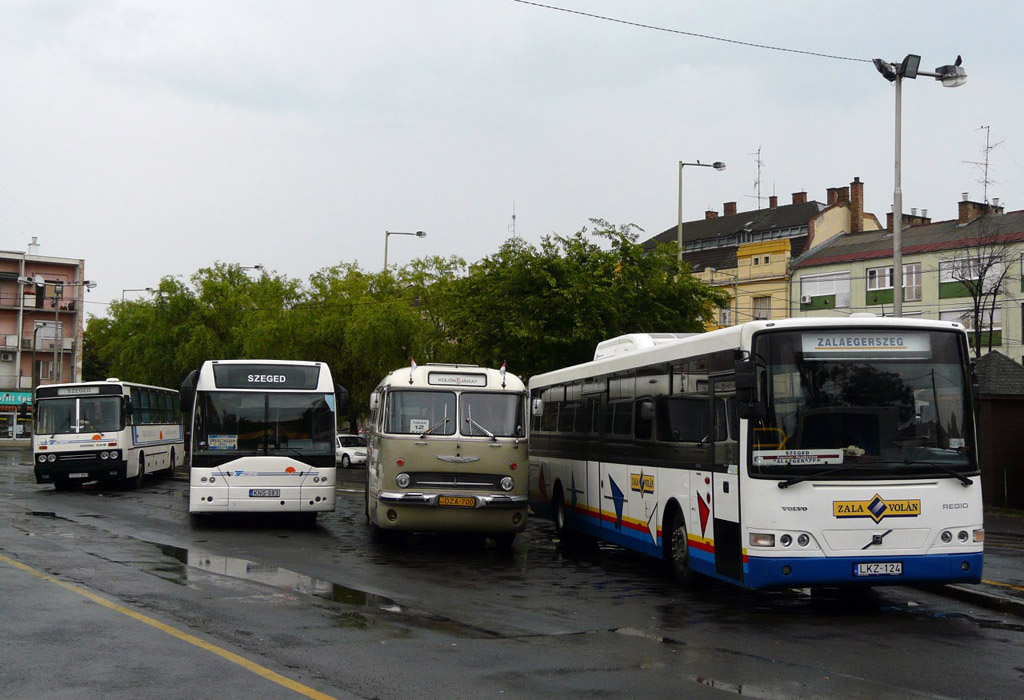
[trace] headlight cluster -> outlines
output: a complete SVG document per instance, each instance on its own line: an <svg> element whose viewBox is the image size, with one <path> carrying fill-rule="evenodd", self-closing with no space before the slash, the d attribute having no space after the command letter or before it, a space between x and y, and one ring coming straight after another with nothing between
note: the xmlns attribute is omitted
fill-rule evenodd
<svg viewBox="0 0 1024 700"><path fill-rule="evenodd" d="M47 455L41 453L36 460L40 463L51 462L51 463L56 461L56 455L51 453Z"/></svg>
<svg viewBox="0 0 1024 700"><path fill-rule="evenodd" d="M111 460L115 460L119 458L120 454L118 450L112 450L108 452L104 451L100 453L100 459L105 460L109 459Z"/></svg>
<svg viewBox="0 0 1024 700"><path fill-rule="evenodd" d="M984 529L977 529L973 531L973 539L970 532L966 529L962 529L958 531L948 530L944 530L940 535L940 539L942 543L947 544L951 543L955 537L960 543L965 544L972 540L976 543L980 543L984 541Z"/></svg>
<svg viewBox="0 0 1024 700"><path fill-rule="evenodd" d="M776 536L772 533L750 533L749 540L750 546L757 547L772 547L776 546ZM793 545L794 539L790 533L784 533L778 539L778 543L783 547L789 547ZM810 536L806 533L800 533L795 540L798 547L807 547L810 543Z"/></svg>

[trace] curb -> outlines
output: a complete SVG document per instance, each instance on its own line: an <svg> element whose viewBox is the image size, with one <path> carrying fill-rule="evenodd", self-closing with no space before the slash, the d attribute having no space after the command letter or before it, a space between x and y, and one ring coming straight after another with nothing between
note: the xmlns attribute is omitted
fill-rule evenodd
<svg viewBox="0 0 1024 700"><path fill-rule="evenodd" d="M931 591L987 608L1024 617L1024 600L1006 596L990 593L965 584L947 584Z"/></svg>

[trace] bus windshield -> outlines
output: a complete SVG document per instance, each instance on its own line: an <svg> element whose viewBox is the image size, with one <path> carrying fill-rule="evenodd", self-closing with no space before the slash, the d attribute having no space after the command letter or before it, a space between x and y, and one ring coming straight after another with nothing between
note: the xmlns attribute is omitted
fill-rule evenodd
<svg viewBox="0 0 1024 700"><path fill-rule="evenodd" d="M57 434L106 432L117 431L123 428L121 409L121 400L119 396L82 398L62 398L46 399L38 401L35 408L36 414L36 433L41 434Z"/></svg>
<svg viewBox="0 0 1024 700"><path fill-rule="evenodd" d="M467 393L461 393L460 420L460 432L467 436L506 437L522 437L525 400L523 395L503 393Z"/></svg>
<svg viewBox="0 0 1024 700"><path fill-rule="evenodd" d="M762 392L767 397L766 418L753 421L751 474L783 478L810 474L843 478L975 472L973 423L968 408L969 393L957 334L950 332L905 331L853 331L772 332L756 338L754 356L763 369Z"/></svg>
<svg viewBox="0 0 1024 700"><path fill-rule="evenodd" d="M304 393L268 392L201 392L197 395L194 442L197 452L209 456L223 455L232 459L241 453L251 455L276 455L297 457L334 454L334 415L328 395Z"/></svg>

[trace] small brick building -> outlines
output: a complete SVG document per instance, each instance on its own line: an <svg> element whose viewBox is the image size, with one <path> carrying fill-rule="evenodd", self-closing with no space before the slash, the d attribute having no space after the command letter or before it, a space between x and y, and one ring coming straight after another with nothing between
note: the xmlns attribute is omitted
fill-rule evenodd
<svg viewBox="0 0 1024 700"><path fill-rule="evenodd" d="M980 386L980 400L978 408L979 457L982 476L983 497L984 505L1024 509L1024 453L1021 449L1021 433L1024 426L1024 367L996 351L992 351L977 360L976 371Z"/></svg>

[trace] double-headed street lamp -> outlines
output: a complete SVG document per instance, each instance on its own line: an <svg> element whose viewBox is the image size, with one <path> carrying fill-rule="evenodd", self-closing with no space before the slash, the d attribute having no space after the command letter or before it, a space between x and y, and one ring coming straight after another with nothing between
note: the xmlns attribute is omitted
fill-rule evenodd
<svg viewBox="0 0 1024 700"><path fill-rule="evenodd" d="M144 288L136 288L122 289L121 301L124 302L126 292L146 292L153 293L154 289L151 287Z"/></svg>
<svg viewBox="0 0 1024 700"><path fill-rule="evenodd" d="M385 232L384 270L386 271L388 264L388 238L392 235L402 235L413 236L421 238L425 237L427 233L421 230L420 231L410 232L388 231Z"/></svg>
<svg viewBox="0 0 1024 700"><path fill-rule="evenodd" d="M901 157L901 114L902 106L901 87L903 78L916 79L918 75L932 77L942 82L944 87L958 87L966 83L967 75L961 64L961 57L957 56L954 64L937 67L934 72L923 71L919 69L921 57L910 53L899 64L886 62L882 59L873 59L874 66L884 77L895 85L895 141L893 227L893 282L894 316L902 317L903 283L901 238L902 222Z"/></svg>
<svg viewBox="0 0 1024 700"><path fill-rule="evenodd" d="M678 214L677 241L678 246L677 257L680 268L681 268L683 259L683 251L682 228L683 219L682 206L682 172L684 166L699 167L711 167L719 171L725 170L726 166L724 162L718 161L711 163L702 163L698 161L691 163L679 161Z"/></svg>

